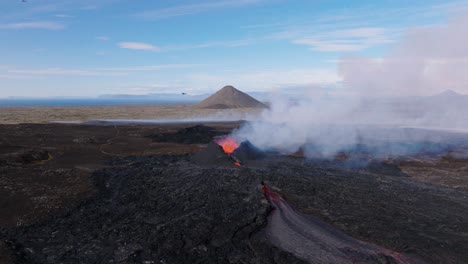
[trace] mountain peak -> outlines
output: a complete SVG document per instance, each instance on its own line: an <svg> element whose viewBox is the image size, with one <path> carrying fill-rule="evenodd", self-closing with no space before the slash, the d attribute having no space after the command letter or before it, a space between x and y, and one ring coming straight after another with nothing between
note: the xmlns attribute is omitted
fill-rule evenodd
<svg viewBox="0 0 468 264"><path fill-rule="evenodd" d="M438 94L436 94L436 96L453 97L461 96L461 94L449 89L446 90Z"/></svg>
<svg viewBox="0 0 468 264"><path fill-rule="evenodd" d="M221 90L233 90L240 91L234 87L235 86L229 85L224 86Z"/></svg>
<svg viewBox="0 0 468 264"><path fill-rule="evenodd" d="M197 104L196 106L202 108L222 109L229 108L264 108L267 106L262 103L249 95L244 93L241 91L230 85L227 85L206 99Z"/></svg>

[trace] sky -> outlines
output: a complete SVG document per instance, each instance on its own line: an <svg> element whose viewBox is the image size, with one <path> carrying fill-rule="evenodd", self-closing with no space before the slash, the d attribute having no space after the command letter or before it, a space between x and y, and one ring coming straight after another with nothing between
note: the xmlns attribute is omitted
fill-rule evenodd
<svg viewBox="0 0 468 264"><path fill-rule="evenodd" d="M104 94L186 93L195 94L214 92L225 85L232 85L244 91L273 91L284 90L331 91L388 94L431 94L448 89L463 93L468 93L468 40L467 1L415 0L348 1L326 0L168 0L66 0L0 0L0 97L92 97Z"/></svg>

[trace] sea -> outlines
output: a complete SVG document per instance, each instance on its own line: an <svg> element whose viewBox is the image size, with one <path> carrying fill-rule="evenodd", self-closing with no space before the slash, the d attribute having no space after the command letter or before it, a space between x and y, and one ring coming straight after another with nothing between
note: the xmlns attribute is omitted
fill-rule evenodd
<svg viewBox="0 0 468 264"><path fill-rule="evenodd" d="M104 99L99 98L87 99L70 99L65 99L0 99L0 107L26 107L49 106L100 106L123 105L165 105L188 104L192 104L196 102L190 101L172 101L136 99L112 99L108 98Z"/></svg>

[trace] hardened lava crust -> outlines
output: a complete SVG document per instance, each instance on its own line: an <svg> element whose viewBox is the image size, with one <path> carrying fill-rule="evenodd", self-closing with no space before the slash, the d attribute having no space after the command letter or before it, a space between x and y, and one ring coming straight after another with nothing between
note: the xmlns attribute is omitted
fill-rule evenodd
<svg viewBox="0 0 468 264"><path fill-rule="evenodd" d="M254 154L246 150L238 155L244 159L261 156L258 161L241 161L241 166L232 165L234 161L213 144L171 142L167 138L160 143L153 141L167 133L170 139L179 134L190 134L190 127L197 124L157 125L26 125L2 126L0 174L2 210L0 236L0 262L11 263L308 263L307 259L287 248L295 238L285 237L285 241L271 238L273 212L283 212L270 203L262 189L262 182L288 204L288 212L294 212L295 219L306 219L310 216L343 235L414 259L416 263L463 263L468 257L468 241L466 237L468 218L466 178L460 177L468 160L447 157L439 158L429 157L369 162L365 165L353 166L339 159L331 160L306 159L300 155ZM349 253L349 264L357 258L364 263L399 263L397 255L384 253L364 255L348 248L340 248L341 241L327 243ZM205 124L213 129L192 129L204 141L203 133L229 134L240 123ZM460 171L449 181L430 181L435 177L413 174L415 165L427 172L436 170L448 172L443 175L454 175L457 167Z"/></svg>

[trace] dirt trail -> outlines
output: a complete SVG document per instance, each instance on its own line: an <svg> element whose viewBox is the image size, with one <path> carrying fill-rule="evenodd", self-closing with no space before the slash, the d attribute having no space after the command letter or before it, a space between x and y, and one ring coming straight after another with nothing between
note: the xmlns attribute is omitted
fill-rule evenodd
<svg viewBox="0 0 468 264"><path fill-rule="evenodd" d="M263 187L264 193L269 202L274 208L268 218L268 224L266 228L267 235L272 243L284 250L289 252L298 257L311 263L376 263L421 264L425 262L381 247L352 238L341 231L313 216L303 214L297 211L290 205L285 200L282 196L269 190L264 184Z"/></svg>

